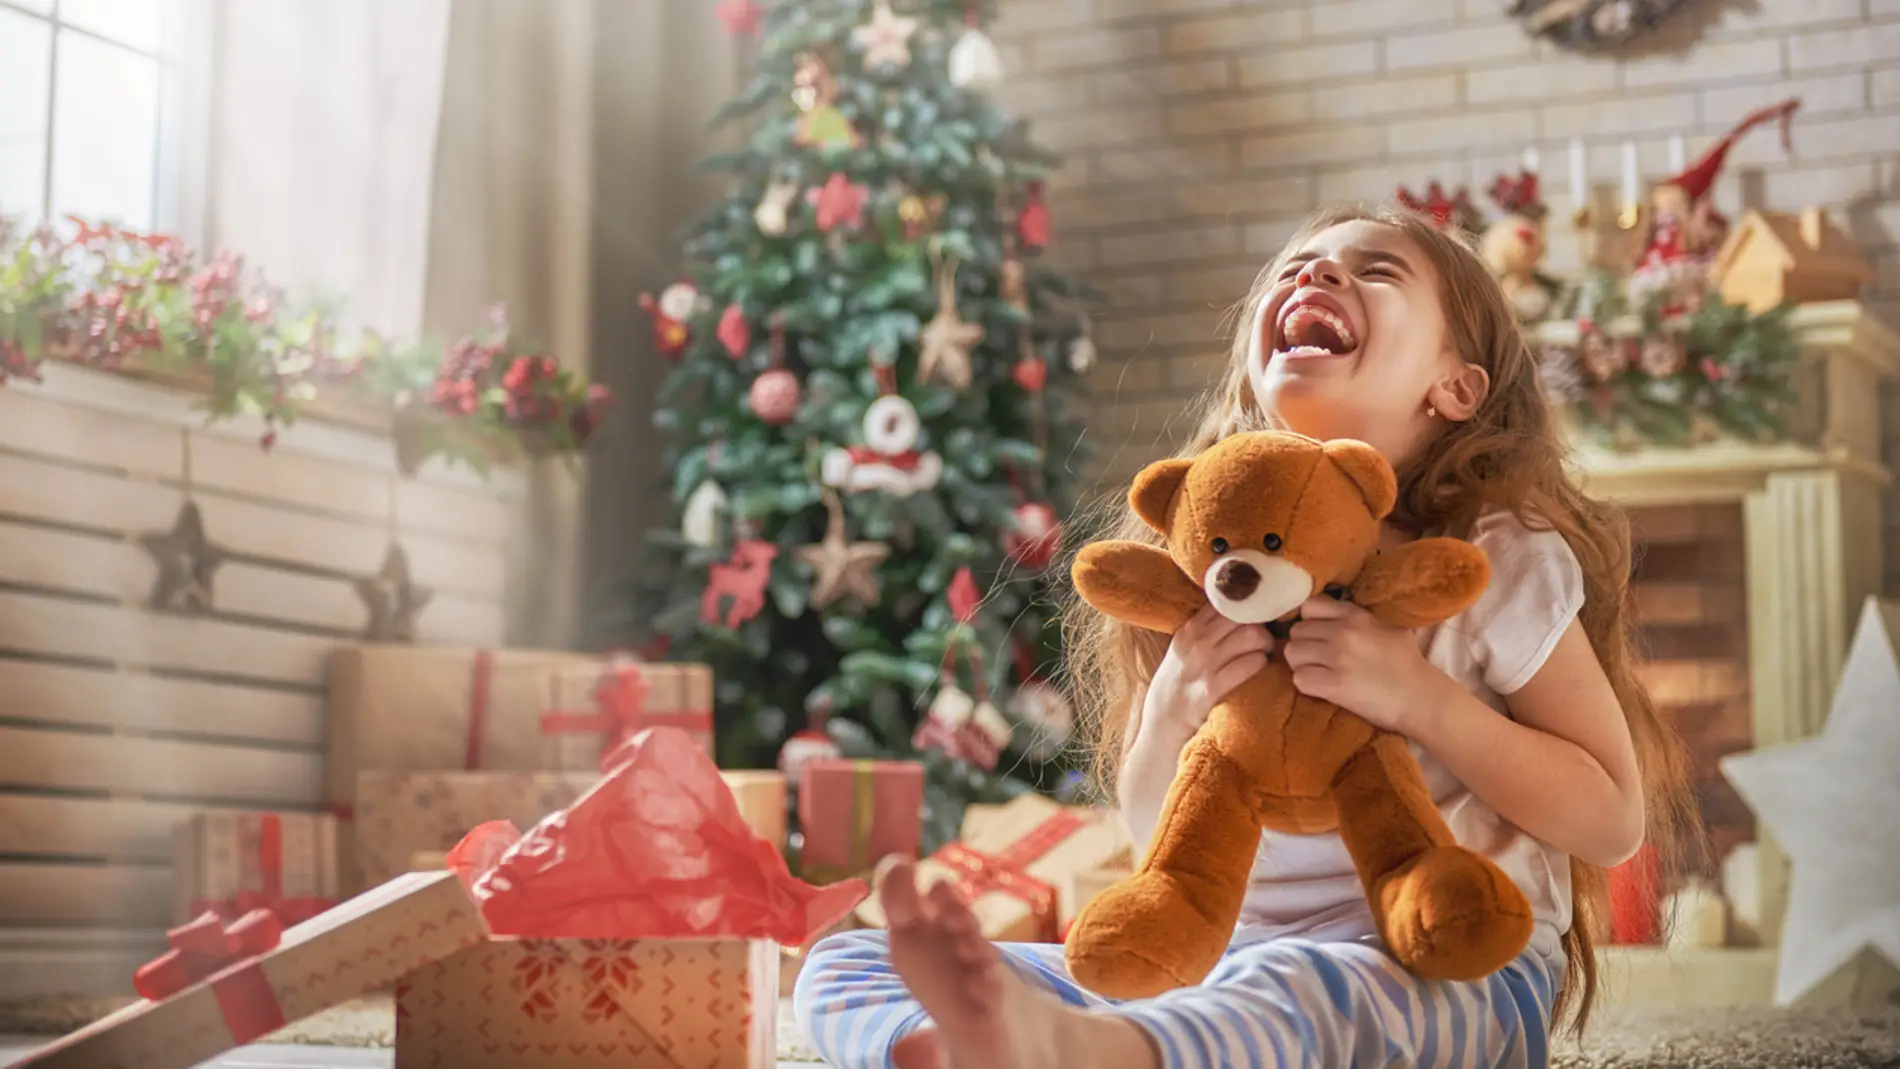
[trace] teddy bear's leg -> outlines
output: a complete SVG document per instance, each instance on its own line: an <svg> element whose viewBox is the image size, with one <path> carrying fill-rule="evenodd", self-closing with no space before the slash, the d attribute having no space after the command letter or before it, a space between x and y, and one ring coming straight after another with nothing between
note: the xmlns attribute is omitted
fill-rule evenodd
<svg viewBox="0 0 1900 1069"><path fill-rule="evenodd" d="M1386 947L1407 969L1427 978L1460 981L1477 980L1505 966L1526 948L1532 931L1532 910L1522 890L1489 859L1458 845L1430 797L1421 771L1402 736L1383 732L1344 765L1334 787L1342 837L1356 865Z"/></svg>
<svg viewBox="0 0 1900 1069"><path fill-rule="evenodd" d="M1103 891L1077 916L1067 940L1066 959L1072 976L1085 987L1113 999L1147 997L1200 982L1220 959L1231 940L1240 915L1260 841L1261 785L1268 777L1263 764L1277 760L1277 748L1243 710L1267 708L1291 690L1284 680L1276 690L1271 668L1241 686L1216 708L1183 752L1149 848L1132 875Z"/></svg>

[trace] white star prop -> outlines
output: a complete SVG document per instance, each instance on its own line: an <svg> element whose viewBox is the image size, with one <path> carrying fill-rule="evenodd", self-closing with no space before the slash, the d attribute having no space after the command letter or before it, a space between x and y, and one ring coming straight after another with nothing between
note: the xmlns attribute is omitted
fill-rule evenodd
<svg viewBox="0 0 1900 1069"><path fill-rule="evenodd" d="M908 66L911 61L910 41L918 26L918 19L894 15L887 0L877 0L870 22L853 29L853 39L864 51L864 62L868 66L888 65L899 68Z"/></svg>
<svg viewBox="0 0 1900 1069"><path fill-rule="evenodd" d="M1782 934L1776 990L1776 1003L1787 1006L1869 949L1900 965L1900 772L1900 632L1900 604L1870 599L1864 608L1822 736L1725 758L1722 769L1791 858L1793 873Z"/></svg>

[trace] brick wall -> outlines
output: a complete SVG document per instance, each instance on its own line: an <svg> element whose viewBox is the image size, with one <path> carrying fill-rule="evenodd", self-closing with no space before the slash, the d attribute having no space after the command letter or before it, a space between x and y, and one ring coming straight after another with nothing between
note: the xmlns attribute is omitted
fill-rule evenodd
<svg viewBox="0 0 1900 1069"><path fill-rule="evenodd" d="M1113 314L1101 320L1094 442L1103 452L1105 474L1123 479L1183 428L1183 408L1221 365L1223 315L1307 210L1330 198L1388 196L1399 182L1419 187L1432 178L1478 188L1535 144L1553 197L1566 197L1567 142L1585 137L1595 182L1615 186L1623 139L1635 139L1646 178L1666 175L1670 135L1685 136L1690 160L1750 109L1792 95L1804 97L1791 156L1784 156L1773 129L1757 129L1735 147L1715 196L1730 214L1754 203L1785 210L1822 202L1844 219L1877 262L1874 299L1900 321L1900 4L1892 0L1768 0L1752 5L1703 2L1676 16L1642 57L1584 58L1533 40L1489 0L1005 0L997 31L1011 75L1004 105L1034 118L1040 137L1068 161L1053 185L1059 257L1114 294ZM1562 225L1553 234L1553 267L1574 267L1576 246ZM1899 539L1888 572L1900 580ZM1891 453L1900 458L1899 418Z"/></svg>

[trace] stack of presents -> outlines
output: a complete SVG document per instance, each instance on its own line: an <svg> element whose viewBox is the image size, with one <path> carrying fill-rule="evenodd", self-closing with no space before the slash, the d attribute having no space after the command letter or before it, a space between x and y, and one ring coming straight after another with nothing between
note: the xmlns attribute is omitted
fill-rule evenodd
<svg viewBox="0 0 1900 1069"><path fill-rule="evenodd" d="M718 770L712 754L711 672L700 666L529 652L363 645L334 654L329 693L327 812L200 813L176 832L176 906L169 950L131 978L143 1000L61 1039L19 1064L47 1069L184 1069L351 999L384 992L394 999L398 1069L603 1066L761 1069L775 1065L777 1006L813 942L834 931L880 924L867 879L881 857L920 853L924 768L913 761L809 760L794 770L802 845L796 875L787 863L787 783L781 772ZM960 882L992 939L1057 941L1086 899L1129 868L1129 844L1115 815L1028 795L1001 806L971 806L960 839L920 862L924 879Z"/></svg>

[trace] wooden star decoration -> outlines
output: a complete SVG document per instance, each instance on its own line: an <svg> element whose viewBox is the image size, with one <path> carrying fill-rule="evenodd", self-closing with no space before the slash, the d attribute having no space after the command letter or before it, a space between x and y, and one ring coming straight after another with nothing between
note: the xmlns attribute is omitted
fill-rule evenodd
<svg viewBox="0 0 1900 1069"><path fill-rule="evenodd" d="M918 27L918 19L894 15L887 0L877 0L870 22L855 28L852 39L864 50L864 61L867 66L880 66L907 67L911 61L910 41Z"/></svg>
<svg viewBox="0 0 1900 1069"><path fill-rule="evenodd" d="M972 348L982 340L984 333L982 325L963 321L953 303L945 303L920 335L920 358L917 375L920 380L938 379L955 389L967 389L973 381Z"/></svg>
<svg viewBox="0 0 1900 1069"><path fill-rule="evenodd" d="M156 611L195 614L209 613L213 607L213 574L227 555L208 541L200 511L194 500L186 499L169 532L141 534L139 541L157 563L157 576L147 604Z"/></svg>
<svg viewBox="0 0 1900 1069"><path fill-rule="evenodd" d="M822 608L842 598L851 597L869 606L880 601L880 589L875 569L891 555L891 549L887 544L865 541L851 542L846 539L844 512L834 496L826 495L829 514L825 538L820 542L799 547L795 552L798 559L813 569L814 578L810 602L812 606Z"/></svg>
<svg viewBox="0 0 1900 1069"><path fill-rule="evenodd" d="M432 598L432 591L412 582L406 552L398 545L391 545L379 573L355 580L354 587L369 609L369 621L361 634L365 640L382 642L414 642L416 617Z"/></svg>

